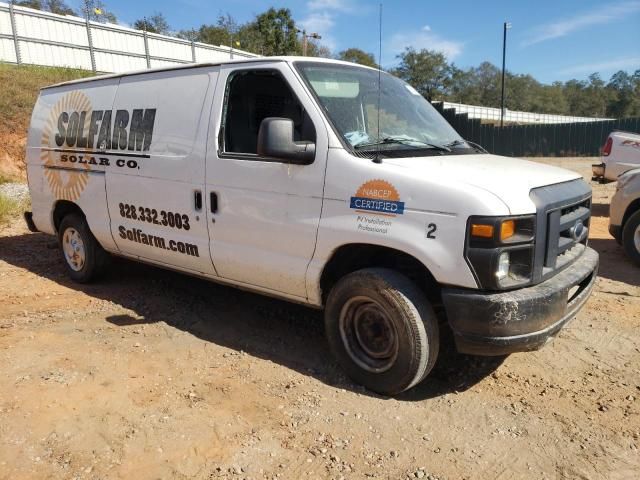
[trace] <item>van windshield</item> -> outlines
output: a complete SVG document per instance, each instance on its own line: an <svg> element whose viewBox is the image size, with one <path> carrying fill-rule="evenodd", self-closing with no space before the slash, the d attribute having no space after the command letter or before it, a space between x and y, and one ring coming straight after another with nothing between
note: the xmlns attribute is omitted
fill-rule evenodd
<svg viewBox="0 0 640 480"><path fill-rule="evenodd" d="M305 62L296 62L296 66L317 97L332 124L345 141L356 151L377 150L386 151L390 150L405 151L408 155L419 154L445 153L462 149L471 150L471 148L423 96L408 84L393 76L383 72L380 76L377 70L341 65Z"/></svg>

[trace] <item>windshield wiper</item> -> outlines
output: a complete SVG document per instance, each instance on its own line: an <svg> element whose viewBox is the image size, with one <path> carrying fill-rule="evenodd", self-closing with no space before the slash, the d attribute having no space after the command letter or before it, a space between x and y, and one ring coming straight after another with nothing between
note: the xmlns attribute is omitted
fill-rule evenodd
<svg viewBox="0 0 640 480"><path fill-rule="evenodd" d="M379 145L390 144L400 144L414 147L415 148L422 148L427 147L431 149L435 149L440 151L451 152L451 150L448 146L429 143L418 140L408 138L390 137L386 137L377 142L363 143L353 146L354 149L359 149L369 147L374 147ZM414 145L418 143L421 145Z"/></svg>
<svg viewBox="0 0 640 480"><path fill-rule="evenodd" d="M458 139L444 145L447 147L453 147L461 145L466 143L467 144L479 151L483 153L487 153L489 152L480 145L474 142L469 141L464 139Z"/></svg>

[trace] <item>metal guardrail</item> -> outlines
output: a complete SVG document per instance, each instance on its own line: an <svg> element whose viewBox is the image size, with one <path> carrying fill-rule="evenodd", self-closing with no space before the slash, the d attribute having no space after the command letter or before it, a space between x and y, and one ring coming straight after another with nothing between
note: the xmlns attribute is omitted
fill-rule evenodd
<svg viewBox="0 0 640 480"><path fill-rule="evenodd" d="M12 63L82 68L103 72L114 72L172 64L184 64L220 60L238 57L256 57L257 55L230 47L216 46L138 30L111 24L104 24L73 16L65 16L0 2L0 61Z"/></svg>

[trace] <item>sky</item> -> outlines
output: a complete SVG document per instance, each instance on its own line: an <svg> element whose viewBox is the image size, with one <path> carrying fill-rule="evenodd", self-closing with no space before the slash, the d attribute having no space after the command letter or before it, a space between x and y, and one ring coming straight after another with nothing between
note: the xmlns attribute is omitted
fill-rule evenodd
<svg viewBox="0 0 640 480"><path fill-rule="evenodd" d="M585 79L596 70L606 80L619 69L632 73L640 67L640 0L545 0L527 1L488 0L482 1L382 0L382 65L387 68L397 64L397 55L409 46L441 51L460 68L476 66L486 60L500 66L502 61L503 22L511 22L507 40L507 69L515 73L530 74L543 83L573 79ZM163 12L173 30L197 28L204 23L215 23L218 15L228 13L240 23L248 21L272 6L289 8L296 22L311 32L316 32L323 36L321 41L335 53L350 47L357 47L378 56L378 18L380 1L354 0L320 0L290 1L234 0L222 2L205 0L102 0L123 24L131 24L137 19L155 12ZM79 10L81 0L66 0L69 5Z"/></svg>

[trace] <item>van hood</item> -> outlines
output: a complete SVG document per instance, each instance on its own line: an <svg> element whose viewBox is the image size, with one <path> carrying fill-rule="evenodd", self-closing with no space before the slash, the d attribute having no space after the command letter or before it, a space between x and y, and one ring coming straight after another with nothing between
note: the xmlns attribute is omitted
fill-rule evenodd
<svg viewBox="0 0 640 480"><path fill-rule="evenodd" d="M411 169L412 176L428 178L433 181L438 178L445 182L458 182L474 186L490 192L500 198L507 206L512 214L526 214L535 212L535 207L529 196L530 189L574 180L582 177L577 173L564 169L535 162L514 158L484 154L476 155L449 155L425 157L393 158L386 158L382 161L386 164Z"/></svg>

